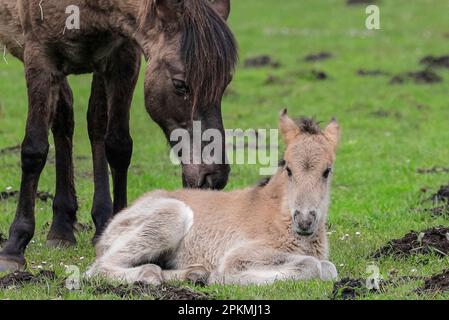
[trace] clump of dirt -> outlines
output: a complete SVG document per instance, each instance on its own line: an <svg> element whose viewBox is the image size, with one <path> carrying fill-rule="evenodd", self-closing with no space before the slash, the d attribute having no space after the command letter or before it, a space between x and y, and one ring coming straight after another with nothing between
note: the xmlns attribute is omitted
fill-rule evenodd
<svg viewBox="0 0 449 320"><path fill-rule="evenodd" d="M449 173L449 168L447 167L441 167L435 166L431 168L418 168L417 171L420 174L436 174L445 173Z"/></svg>
<svg viewBox="0 0 449 320"><path fill-rule="evenodd" d="M13 286L21 286L27 284L39 283L48 280L56 280L56 275L53 271L45 270L41 270L35 275L28 272L17 272L11 273L5 276L0 278L0 289L4 289Z"/></svg>
<svg viewBox="0 0 449 320"><path fill-rule="evenodd" d="M447 256L449 253L449 228L439 226L441 227L434 227L420 232L412 231L400 239L396 239L392 240L372 254L372 258L379 258L387 255L400 256L408 256L416 254L427 254L432 252L442 256Z"/></svg>
<svg viewBox="0 0 449 320"><path fill-rule="evenodd" d="M97 294L113 294L123 298L133 295L148 295L152 297L156 300L211 300L212 298L204 293L196 291L186 287L179 287L167 284L163 284L158 286L154 286L142 283L137 283L133 285L127 285L123 284L116 286L109 284L104 284L100 287L95 288L94 293Z"/></svg>
<svg viewBox="0 0 449 320"><path fill-rule="evenodd" d="M21 146L19 145L15 145L17 146L8 147L0 150L0 155L12 153L16 153L20 152L21 148Z"/></svg>
<svg viewBox="0 0 449 320"><path fill-rule="evenodd" d="M418 84L432 84L441 82L444 80L439 75L432 71L428 69L426 70L414 72L408 72L401 74L395 76L391 79L390 84L400 84L404 83L408 81L413 81Z"/></svg>
<svg viewBox="0 0 449 320"><path fill-rule="evenodd" d="M357 75L362 76L372 76L370 77L379 76L389 76L390 74L386 72L379 70L372 70L360 69L357 71Z"/></svg>
<svg viewBox="0 0 449 320"><path fill-rule="evenodd" d="M277 68L281 67L279 62L274 60L271 56L267 55L261 55L263 56L252 57L254 58L249 58L245 60L244 65L247 68L255 68L268 67Z"/></svg>
<svg viewBox="0 0 449 320"><path fill-rule="evenodd" d="M380 109L371 113L373 116L381 118L394 117L399 120L400 119L403 117L401 113L397 111L395 111L395 112L382 109Z"/></svg>
<svg viewBox="0 0 449 320"><path fill-rule="evenodd" d="M329 59L333 57L332 53L323 51L315 54L310 54L305 57L304 60L308 62L314 62L321 61Z"/></svg>
<svg viewBox="0 0 449 320"><path fill-rule="evenodd" d="M0 231L0 246L2 246L7 240L6 236L2 233Z"/></svg>
<svg viewBox="0 0 449 320"><path fill-rule="evenodd" d="M449 269L448 269L439 274L435 275L432 276L426 279L423 286L417 290L417 292L422 293L429 293L433 292L436 293L445 292L449 291Z"/></svg>
<svg viewBox="0 0 449 320"><path fill-rule="evenodd" d="M438 57L432 56L427 56L420 60L420 63L429 67L436 67L449 68L449 55L447 55Z"/></svg>
<svg viewBox="0 0 449 320"><path fill-rule="evenodd" d="M449 204L449 185L444 185L446 186L441 186L437 193L436 193L431 197L433 201L445 202Z"/></svg>
<svg viewBox="0 0 449 320"><path fill-rule="evenodd" d="M19 195L19 191L15 190L13 191L4 191L0 192L0 200L7 200L10 198L17 198ZM51 193L47 192L38 191L36 195L36 198L44 202L55 199L54 198L54 197Z"/></svg>
<svg viewBox="0 0 449 320"><path fill-rule="evenodd" d="M426 212L430 213L432 217L448 216L449 214L449 205L442 205L444 206L440 206L432 208L425 209L425 213Z"/></svg>
<svg viewBox="0 0 449 320"><path fill-rule="evenodd" d="M333 288L332 295L332 299L335 300L339 299L344 300L351 300L363 295L367 293L367 289L365 283L363 279L356 279L344 278L339 281L335 283Z"/></svg>
<svg viewBox="0 0 449 320"><path fill-rule="evenodd" d="M347 5L351 5L364 4L374 4L378 2L377 0L347 0Z"/></svg>

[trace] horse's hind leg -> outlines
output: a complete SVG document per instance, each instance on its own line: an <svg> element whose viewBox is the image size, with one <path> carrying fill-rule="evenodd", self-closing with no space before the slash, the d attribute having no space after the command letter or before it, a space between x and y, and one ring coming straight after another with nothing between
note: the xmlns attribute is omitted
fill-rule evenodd
<svg viewBox="0 0 449 320"><path fill-rule="evenodd" d="M173 199L147 197L138 201L132 206L126 209L114 218L101 237L97 245L100 254L88 272L88 276L101 275L115 279L121 279L131 282L141 281L151 283L157 283L163 280L158 268L151 264L143 265L147 263L155 263L163 256L169 256L175 253L184 237L190 229L193 221L193 213L184 203Z"/></svg>
<svg viewBox="0 0 449 320"><path fill-rule="evenodd" d="M35 223L34 211L37 188L40 175L45 165L49 147L48 137L53 111L59 90L59 83L60 79L54 68L52 68L44 53L29 39L24 53L29 106L25 137L22 144L21 153L22 176L19 200L15 218L10 228L9 237L0 254L0 271L13 270L25 266L24 252L26 247L34 235Z"/></svg>
<svg viewBox="0 0 449 320"><path fill-rule="evenodd" d="M77 242L74 235L73 227L76 221L77 204L73 172L72 145L72 141L74 128L73 107L73 99L71 90L66 79L64 79L60 90L58 103L55 112L52 129L55 144L56 156L56 191L55 198L53 202L53 222L46 240L50 246L66 246L73 245Z"/></svg>
<svg viewBox="0 0 449 320"><path fill-rule="evenodd" d="M265 248L248 247L239 249L225 257L222 263L212 274L209 283L215 283L238 284L267 284L281 280L303 280L316 279L329 280L336 277L336 269L330 269L331 263L327 262L323 263L314 257L310 256L304 256L268 250Z"/></svg>

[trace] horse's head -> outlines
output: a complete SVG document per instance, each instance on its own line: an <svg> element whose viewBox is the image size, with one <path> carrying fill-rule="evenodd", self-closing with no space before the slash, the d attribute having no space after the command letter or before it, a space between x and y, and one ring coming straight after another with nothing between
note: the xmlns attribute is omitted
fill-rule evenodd
<svg viewBox="0 0 449 320"><path fill-rule="evenodd" d="M311 119L302 119L296 122L289 118L286 110L281 113L280 122L280 130L286 145L283 173L288 181L287 204L292 220L292 229L300 235L313 235L322 221L327 218L327 214L329 203L331 178L333 165L335 160L340 131L338 123L333 119L322 132L319 125Z"/></svg>
<svg viewBox="0 0 449 320"><path fill-rule="evenodd" d="M172 132L177 129L185 129L192 135L193 121L201 121L201 132L211 129L217 129L222 135L222 154L213 157L220 160L210 164L193 162L192 156L187 163L182 163L184 187L223 189L226 185L230 169L226 163L224 130L221 112L221 102L223 94L231 79L237 59L237 47L233 36L226 23L230 8L230 0L217 0L213 1L201 0L146 0L147 6L140 10L144 13L141 29L147 30L149 41L147 51L150 60L147 68L145 80L145 98L147 111L163 130L168 140ZM204 148L205 144L200 141L193 141L193 148ZM177 141L170 141L172 147Z"/></svg>

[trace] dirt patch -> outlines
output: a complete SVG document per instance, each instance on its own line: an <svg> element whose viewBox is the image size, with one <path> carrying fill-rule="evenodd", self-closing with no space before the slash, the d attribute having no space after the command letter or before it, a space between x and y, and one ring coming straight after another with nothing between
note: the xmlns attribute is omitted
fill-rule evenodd
<svg viewBox="0 0 449 320"><path fill-rule="evenodd" d="M2 233L0 231L0 248L7 240L6 236Z"/></svg>
<svg viewBox="0 0 449 320"><path fill-rule="evenodd" d="M434 227L420 232L412 231L404 236L404 238L392 240L384 246L376 251L372 256L374 258L379 258L387 255L400 256L408 256L416 254L422 254L435 253L441 256L447 256L449 253L449 228L439 226L441 227Z"/></svg>
<svg viewBox="0 0 449 320"><path fill-rule="evenodd" d="M22 286L26 284L30 284L43 282L49 280L55 280L56 276L54 272L46 270L41 270L35 275L28 272L19 272L11 273L5 276L0 278L0 289L4 289L8 288L12 286Z"/></svg>
<svg viewBox="0 0 449 320"><path fill-rule="evenodd" d="M437 57L433 56L427 56L420 60L420 63L427 66L428 67L436 67L449 68L449 55L444 55L446 56L441 56Z"/></svg>
<svg viewBox="0 0 449 320"><path fill-rule="evenodd" d="M277 76L273 75L268 75L265 81L264 82L265 85L283 85L291 83L292 82L286 79L283 79Z"/></svg>
<svg viewBox="0 0 449 320"><path fill-rule="evenodd" d="M339 281L335 283L333 288L332 295L332 300L351 300L364 295L368 292L365 281L362 279L356 279L344 278Z"/></svg>
<svg viewBox="0 0 449 320"><path fill-rule="evenodd" d="M433 293L448 292L449 290L449 269L448 269L439 274L435 275L432 276L426 279L423 286L416 291L419 293Z"/></svg>
<svg viewBox="0 0 449 320"><path fill-rule="evenodd" d="M378 3L378 0L348 0L346 1L347 5L351 5L366 4L373 4Z"/></svg>
<svg viewBox="0 0 449 320"><path fill-rule="evenodd" d="M431 168L419 168L417 169L417 173L422 174L434 174L449 173L449 168L447 167L441 167L435 166Z"/></svg>
<svg viewBox="0 0 449 320"><path fill-rule="evenodd" d="M249 58L245 60L244 65L247 68L257 68L266 67L277 68L281 67L279 62L274 60L271 56L267 55L261 55L263 56L252 57L254 58Z"/></svg>
<svg viewBox="0 0 449 320"><path fill-rule="evenodd" d="M442 77L441 77L433 71L432 71L428 69L426 70L414 72L409 72L401 74L395 76L391 79L390 84L402 84L406 82L412 81L418 84L431 84L438 83L443 81Z"/></svg>
<svg viewBox="0 0 449 320"><path fill-rule="evenodd" d="M304 61L309 62L314 62L321 61L329 59L333 57L332 53L323 51L315 54L311 54L307 55L304 59Z"/></svg>
<svg viewBox="0 0 449 320"><path fill-rule="evenodd" d="M153 286L141 283L137 283L133 285L121 285L115 286L111 284L104 284L100 287L95 288L94 294L113 294L123 298L131 296L147 295L152 297L156 300L212 300L212 298L204 293L198 292L186 287L181 287L165 284L158 286Z"/></svg>
<svg viewBox="0 0 449 320"><path fill-rule="evenodd" d="M7 200L11 198L18 198L19 194L19 191L2 191L4 192L0 192L0 200ZM54 198L54 197L51 193L47 192L38 191L36 196L37 198L38 199L44 202L55 199Z"/></svg>
<svg viewBox="0 0 449 320"><path fill-rule="evenodd" d="M444 206L440 206L432 208L425 209L425 212L430 213L430 215L434 217L449 216L449 205L442 205Z"/></svg>
<svg viewBox="0 0 449 320"><path fill-rule="evenodd" d="M370 113L372 114L370 115L381 118L393 117L399 120L400 119L403 117L401 113L397 111L390 111L382 109L380 109Z"/></svg>
<svg viewBox="0 0 449 320"><path fill-rule="evenodd" d="M390 74L386 72L379 70L372 70L360 69L357 71L357 75L365 77L385 76L389 76Z"/></svg>
<svg viewBox="0 0 449 320"><path fill-rule="evenodd" d="M2 149L0 149L0 155L15 153L16 153L20 152L21 148L20 144L15 146L9 147Z"/></svg>
<svg viewBox="0 0 449 320"><path fill-rule="evenodd" d="M449 185L444 185L446 186L441 186L439 190L433 195L432 195L431 199L434 201L441 202L445 202L449 204Z"/></svg>

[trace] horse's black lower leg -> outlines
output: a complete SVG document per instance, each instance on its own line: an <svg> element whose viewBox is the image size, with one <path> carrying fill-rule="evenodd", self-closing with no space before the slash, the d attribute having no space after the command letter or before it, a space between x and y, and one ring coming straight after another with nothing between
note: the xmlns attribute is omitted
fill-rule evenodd
<svg viewBox="0 0 449 320"><path fill-rule="evenodd" d="M56 154L56 191L55 198L53 202L53 221L47 238L49 246L67 246L76 244L73 228L76 221L77 204L73 173L72 142L74 128L73 109L73 99L71 90L66 79L64 80L60 90L58 103L56 107L52 130L54 138Z"/></svg>
<svg viewBox="0 0 449 320"><path fill-rule="evenodd" d="M39 56L36 56L36 50L32 53L25 50L26 82L27 80L29 106L27 123L25 136L22 146L21 153L22 175L19 199L15 218L9 230L9 239L5 244L0 254L0 271L15 270L25 266L25 261L24 254L26 247L34 235L35 225L34 211L36 194L40 175L45 165L49 147L48 138L49 129L52 115L52 103L57 97L56 82L52 74L41 67L43 64Z"/></svg>
<svg viewBox="0 0 449 320"><path fill-rule="evenodd" d="M132 44L126 44L118 50L116 55L109 62L105 76L106 89L109 107L107 132L106 137L106 155L112 172L114 200L113 206L114 214L126 207L127 203L127 176L132 154L133 143L129 131L129 113L131 105L132 97L137 81L140 65L140 53Z"/></svg>
<svg viewBox="0 0 449 320"><path fill-rule="evenodd" d="M95 72L93 77L91 93L87 117L88 123L88 129L92 152L94 177L94 192L92 209L91 213L96 229L95 235L93 241L95 242L101 234L108 222L113 217L113 207L110 193L108 164L106 156L105 141L106 132L108 120L108 106L105 85L103 77Z"/></svg>

